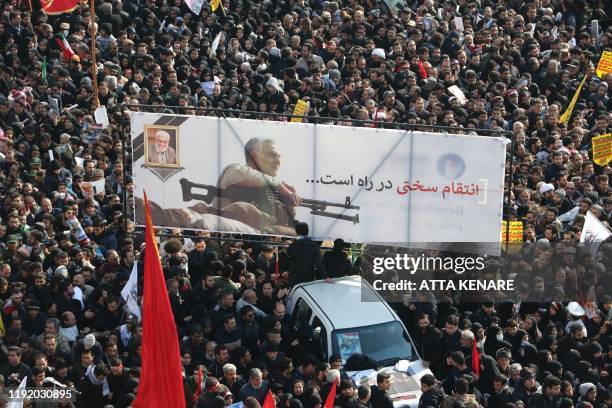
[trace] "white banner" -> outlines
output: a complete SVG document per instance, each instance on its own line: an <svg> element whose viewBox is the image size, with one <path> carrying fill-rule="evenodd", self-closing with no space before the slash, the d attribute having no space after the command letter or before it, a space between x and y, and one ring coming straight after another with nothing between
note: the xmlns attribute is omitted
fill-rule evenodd
<svg viewBox="0 0 612 408"><path fill-rule="evenodd" d="M595 258L601 243L608 239L612 234L604 224L590 211L587 211L586 219L580 236L580 244L587 245L592 256Z"/></svg>
<svg viewBox="0 0 612 408"><path fill-rule="evenodd" d="M319 239L333 239L339 237L355 242L399 243L418 242L499 242L504 185L505 138L292 123L131 112L136 204L136 224L143 225L141 197L145 189L152 204L153 223L158 226L178 227L227 232L292 235L294 220L309 223L311 237ZM295 207L286 204L297 198L303 199L302 205ZM274 200L263 190L273 191ZM250 152L249 157L244 154L247 145Z"/></svg>

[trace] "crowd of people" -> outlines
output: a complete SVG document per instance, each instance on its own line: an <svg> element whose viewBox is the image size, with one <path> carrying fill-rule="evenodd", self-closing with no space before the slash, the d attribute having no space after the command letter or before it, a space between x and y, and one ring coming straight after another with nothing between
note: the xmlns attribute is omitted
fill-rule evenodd
<svg viewBox="0 0 612 408"><path fill-rule="evenodd" d="M311 1L225 0L214 13L206 1L197 16L184 1L96 1L96 21L92 22L87 4L82 3L71 13L47 16L36 1L4 2L0 33L0 296L4 329L0 331L0 406L8 402L8 391L26 378L28 388L48 387L48 378L80 391L76 401L55 403L67 407L129 407L136 395L140 373L142 329L138 317L126 311L120 292L143 252L143 235L134 225L128 110L211 115L217 107L230 116L286 121L300 99L308 103L307 119L339 125L385 127L451 126L459 133L505 130L510 138L506 167L508 194L503 206L505 219L524 222L524 245L491 272L503 276L519 272L519 297L476 303L416 294L410 302L393 304L410 332L418 352L434 374L422 377L420 408L612 407L611 369L612 249L604 244L595 256L577 246L588 211L608 227L612 211L612 167L593 163L591 139L612 132L611 99L612 73L595 75L601 53L612 48L611 3L603 0L431 0L402 2L362 0ZM285 307L291 283L358 273L366 263L350 262L341 241L319 261L317 244L284 247L287 242L268 238L219 236L215 234L168 229L158 231L169 296L176 323L184 372L184 391L188 407L221 408L240 401L248 408L259 408L270 389L279 408L320 408L335 380L338 390L334 405L343 408L392 408L389 377L381 373L372 387L347 380L340 356L322 357L315 332L295 331ZM92 137L95 107L106 106L110 124ZM586 76L568 121L561 117ZM89 191L83 183L105 180L105 191ZM97 74L93 76L91 30L96 37ZM475 343L480 367L472 366Z"/></svg>

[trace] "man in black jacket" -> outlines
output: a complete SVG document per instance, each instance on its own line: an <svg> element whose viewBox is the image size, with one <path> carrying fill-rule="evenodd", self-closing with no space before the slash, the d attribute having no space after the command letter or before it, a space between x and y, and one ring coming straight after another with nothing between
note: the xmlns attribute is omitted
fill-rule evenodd
<svg viewBox="0 0 612 408"><path fill-rule="evenodd" d="M329 280L327 273L322 261L319 246L319 244L313 241L308 237L309 229L306 223L298 222L295 227L297 238L289 247L287 251L291 261L289 269L289 285L292 287L300 283L310 282L317 279L324 279Z"/></svg>
<svg viewBox="0 0 612 408"><path fill-rule="evenodd" d="M330 277L334 278L346 276L352 274L352 265L344 250L346 246L345 241L339 238L334 241L334 246L332 250L325 253L323 257L323 263Z"/></svg>
<svg viewBox="0 0 612 408"><path fill-rule="evenodd" d="M425 374L421 379L421 387L422 395L419 401L418 408L431 407L439 407L443 401L445 397L444 391L436 384L436 380L434 376L430 374Z"/></svg>
<svg viewBox="0 0 612 408"><path fill-rule="evenodd" d="M21 362L21 349L16 346L12 346L8 348L8 363L0 366L0 373L4 378L7 384L9 380L15 380L17 383L21 381L23 377L28 377L31 372L30 367L29 367Z"/></svg>
<svg viewBox="0 0 612 408"><path fill-rule="evenodd" d="M108 373L108 369L104 363L101 363L90 367L83 378L81 378L78 388L82 393L79 395L82 406L93 407L103 407L108 401L108 396L104 394L105 383Z"/></svg>
<svg viewBox="0 0 612 408"><path fill-rule="evenodd" d="M124 368L123 364L121 359L117 358L113 358L110 362L109 371L107 378L110 393L109 398L115 405L124 398L124 391L127 383L129 379L128 370Z"/></svg>
<svg viewBox="0 0 612 408"><path fill-rule="evenodd" d="M378 373L377 376L377 385L371 386L371 397L370 401L372 408L393 408L393 403L391 399L387 393L391 386L390 378L390 374L386 373Z"/></svg>
<svg viewBox="0 0 612 408"><path fill-rule="evenodd" d="M536 387L535 379L535 375L530 369L526 368L522 368L521 373L521 379L519 383L514 390L512 397L512 402L522 401L525 406L528 406L535 395Z"/></svg>
<svg viewBox="0 0 612 408"><path fill-rule="evenodd" d="M536 394L531 400L527 408L556 408L560 406L561 379L551 375L545 379L543 386L542 394Z"/></svg>
<svg viewBox="0 0 612 408"><path fill-rule="evenodd" d="M488 406L495 407L504 407L506 403L511 402L512 400L512 390L509 389L508 384L508 379L504 374L499 374L494 378L493 385L494 390L495 394L490 397L488 401Z"/></svg>
<svg viewBox="0 0 612 408"><path fill-rule="evenodd" d="M431 367L439 367L441 356L441 341L442 335L439 329L431 325L429 314L423 313L417 316L417 326L411 334L420 357Z"/></svg>
<svg viewBox="0 0 612 408"><path fill-rule="evenodd" d="M189 252L188 257L188 265L191 278L191 282L194 287L203 278L207 269L212 261L215 260L215 256L212 251L208 248L204 238L199 238L195 240L195 247L193 251Z"/></svg>

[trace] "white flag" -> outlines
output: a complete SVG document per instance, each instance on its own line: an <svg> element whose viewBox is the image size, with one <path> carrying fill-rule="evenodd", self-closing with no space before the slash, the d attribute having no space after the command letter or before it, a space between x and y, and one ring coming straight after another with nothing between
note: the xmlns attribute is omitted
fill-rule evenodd
<svg viewBox="0 0 612 408"><path fill-rule="evenodd" d="M103 129L104 128L110 125L107 111L106 106L102 105L100 105L94 112L94 117L97 124L99 124L103 125Z"/></svg>
<svg viewBox="0 0 612 408"><path fill-rule="evenodd" d="M22 408L23 406L24 399L19 397L21 397L21 390L25 391L26 387L27 377L25 375L20 384L13 394L17 396L15 399L11 398L9 403L8 403L6 407L9 408Z"/></svg>
<svg viewBox="0 0 612 408"><path fill-rule="evenodd" d="M122 298L126 301L126 306L129 312L136 316L140 322L141 320L141 312L140 307L138 303L137 290L138 279L137 274L137 262L135 262L131 273L127 283L122 290L121 293Z"/></svg>
<svg viewBox="0 0 612 408"><path fill-rule="evenodd" d="M84 307L84 299L83 301L84 294L81 288L77 286L74 286L74 293L72 299L77 299L80 303L83 310Z"/></svg>
<svg viewBox="0 0 612 408"><path fill-rule="evenodd" d="M223 33L224 32L220 31L213 41L211 45L211 47L209 51L209 57L215 53L220 44L220 43Z"/></svg>
<svg viewBox="0 0 612 408"><path fill-rule="evenodd" d="M593 257L595 257L601 243L611 236L612 234L604 224L595 217L591 211L587 211L586 220L584 224L580 238L580 243L588 246Z"/></svg>
<svg viewBox="0 0 612 408"><path fill-rule="evenodd" d="M185 0L185 2L189 8L195 15L199 15L203 5L203 0Z"/></svg>
<svg viewBox="0 0 612 408"><path fill-rule="evenodd" d="M455 29L455 31L459 33L463 33L464 30L463 17L454 17Z"/></svg>

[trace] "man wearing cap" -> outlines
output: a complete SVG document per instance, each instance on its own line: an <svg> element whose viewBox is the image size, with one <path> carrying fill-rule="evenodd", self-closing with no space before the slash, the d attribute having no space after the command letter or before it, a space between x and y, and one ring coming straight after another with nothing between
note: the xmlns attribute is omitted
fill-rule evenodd
<svg viewBox="0 0 612 408"><path fill-rule="evenodd" d="M7 246L5 251L3 254L3 258L6 259L12 259L13 256L17 251L21 244L21 236L17 234L11 234L7 236L6 241Z"/></svg>
<svg viewBox="0 0 612 408"><path fill-rule="evenodd" d="M44 316L40 312L41 307L40 302L36 300L32 300L28 305L28 311L27 315L23 319L23 329L29 333L36 333L44 330L45 324L45 320ZM50 291L49 296L50 298Z"/></svg>
<svg viewBox="0 0 612 408"><path fill-rule="evenodd" d="M73 361L78 361L83 351L91 351L93 357L96 362L101 360L103 354L103 350L101 344L97 341L95 336L93 333L89 333L76 343L72 350L73 356Z"/></svg>
<svg viewBox="0 0 612 408"><path fill-rule="evenodd" d="M566 334L570 334L572 326L578 326L582 328L583 337L587 338L587 330L582 318L586 313L586 310L577 302L573 301L568 304L566 309L568 313L568 322L566 325L564 330Z"/></svg>
<svg viewBox="0 0 612 408"><path fill-rule="evenodd" d="M541 205L545 206L552 205L554 202L553 197L554 185L550 183L541 183L538 189L539 192L541 196Z"/></svg>
<svg viewBox="0 0 612 408"><path fill-rule="evenodd" d="M512 356L511 351L505 348L502 348L496 352L495 356L499 371L502 374L509 376L510 372L510 364Z"/></svg>

